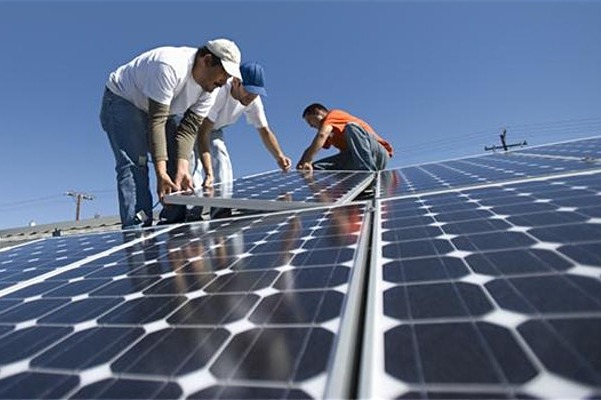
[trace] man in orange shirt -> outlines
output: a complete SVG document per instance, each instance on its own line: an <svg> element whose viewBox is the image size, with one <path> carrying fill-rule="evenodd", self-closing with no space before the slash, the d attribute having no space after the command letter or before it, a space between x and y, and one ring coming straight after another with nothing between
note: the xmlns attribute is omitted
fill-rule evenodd
<svg viewBox="0 0 601 400"><path fill-rule="evenodd" d="M364 121L341 110L329 110L321 104L315 103L308 106L303 112L302 116L309 125L318 131L311 144L306 149L297 165L297 169L310 170L316 169L337 170L365 170L376 171L385 169L388 160L393 154L393 148L387 141L383 139ZM331 145L335 147L341 151L336 155L312 162L313 158L321 148L329 149Z"/></svg>

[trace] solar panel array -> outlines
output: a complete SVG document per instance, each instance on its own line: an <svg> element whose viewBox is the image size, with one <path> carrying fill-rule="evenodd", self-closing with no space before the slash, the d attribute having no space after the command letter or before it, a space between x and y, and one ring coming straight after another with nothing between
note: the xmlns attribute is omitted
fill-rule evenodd
<svg viewBox="0 0 601 400"><path fill-rule="evenodd" d="M601 139L600 137L586 139L535 147L527 149L523 149L516 152L517 154L526 153L547 156L571 157L576 159L601 162Z"/></svg>
<svg viewBox="0 0 601 400"><path fill-rule="evenodd" d="M318 172L314 181L300 185L301 174L270 173L240 181L231 198L217 205L276 203L283 192L291 210L128 232L118 232L46 239L0 252L0 398L578 398L601 397L601 166L590 156L601 149L599 138L586 142L587 156L577 156L584 143L551 145L547 154L523 150L385 171L378 175L375 200L347 203L373 181L373 173Z"/></svg>
<svg viewBox="0 0 601 400"><path fill-rule="evenodd" d="M53 275L3 296L0 317L0 398L28 398L51 397L71 398L168 397L218 398L223 397L322 397L327 389L340 396L344 388L335 388L333 373L342 374L343 368L329 368L334 359L350 353L353 340L340 341L339 333L343 323L352 323L355 303L347 299L354 276L362 270L365 260L359 260L363 247L365 208L362 204L341 207L182 226L147 235L146 231L128 246L72 268L68 265L55 269ZM2 254L3 259L11 259L29 245ZM104 243L104 237L89 235L90 243ZM60 240L48 239L45 246L60 246Z"/></svg>
<svg viewBox="0 0 601 400"><path fill-rule="evenodd" d="M508 152L508 153L495 153L487 155L403 168L382 172L380 197L392 197L434 191L449 190L477 185L484 185L499 182L506 182L544 176L552 176L558 174L599 169L601 165L596 162L557 157L552 158Z"/></svg>
<svg viewBox="0 0 601 400"><path fill-rule="evenodd" d="M384 200L380 203L374 248L373 290L370 319L366 322L368 340L363 354L370 360L364 374L364 396L375 398L524 398L584 398L601 394L601 188L601 180L598 174L577 176L398 199Z"/></svg>

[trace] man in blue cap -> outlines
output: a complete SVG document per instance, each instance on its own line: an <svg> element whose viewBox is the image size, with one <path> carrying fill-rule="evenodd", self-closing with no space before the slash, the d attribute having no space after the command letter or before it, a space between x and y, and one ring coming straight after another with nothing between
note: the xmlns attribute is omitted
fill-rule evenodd
<svg viewBox="0 0 601 400"><path fill-rule="evenodd" d="M232 78L223 86L219 90L214 104L198 129L198 148L201 164L204 171L203 188L212 188L215 183L227 184L233 182L233 172L232 165L224 139L224 128L237 122L243 113L248 123L253 125L257 130L265 147L274 158L278 166L285 171L289 170L291 166L291 159L285 155L281 149L274 133L269 127L262 102L260 96L266 96L264 73L262 66L255 62L245 62L240 67L242 81L236 78ZM189 172L189 164L187 155L191 152L194 143L188 138L178 137L178 172L176 181L182 190L188 190L193 188L193 181L199 182L201 174L199 168L195 168L194 179ZM213 209L213 217L220 210Z"/></svg>

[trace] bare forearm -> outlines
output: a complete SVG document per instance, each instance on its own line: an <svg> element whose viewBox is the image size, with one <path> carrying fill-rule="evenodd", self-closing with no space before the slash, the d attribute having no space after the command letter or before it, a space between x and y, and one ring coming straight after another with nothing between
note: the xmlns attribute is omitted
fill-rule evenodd
<svg viewBox="0 0 601 400"><path fill-rule="evenodd" d="M307 147L305 151L304 151L300 162L311 162L313 159L315 155L319 150L322 147L323 143L317 136L313 141L309 147Z"/></svg>
<svg viewBox="0 0 601 400"><path fill-rule="evenodd" d="M264 145L274 158L279 167L284 171L288 171L290 168L292 163L289 157L285 155L280 147L276 137L274 133L267 127L259 128L259 132L262 139Z"/></svg>
<svg viewBox="0 0 601 400"><path fill-rule="evenodd" d="M277 159L284 156L284 154L280 147L277 139L274 133L268 128L260 128L259 131L263 144L273 157Z"/></svg>
<svg viewBox="0 0 601 400"><path fill-rule="evenodd" d="M154 165L155 171L156 176L159 177L168 175L167 170L167 164L166 160L157 160L159 161L154 161Z"/></svg>
<svg viewBox="0 0 601 400"><path fill-rule="evenodd" d="M323 126L318 132L309 146L304 152L299 163L310 163L313 159L313 158L317 153L323 146L328 138L332 128L329 126Z"/></svg>

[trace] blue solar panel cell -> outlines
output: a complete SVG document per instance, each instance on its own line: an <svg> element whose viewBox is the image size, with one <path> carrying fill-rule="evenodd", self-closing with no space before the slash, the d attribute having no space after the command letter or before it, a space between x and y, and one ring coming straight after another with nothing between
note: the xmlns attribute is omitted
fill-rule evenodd
<svg viewBox="0 0 601 400"><path fill-rule="evenodd" d="M45 281L33 284L23 287L23 288L7 294L2 298L6 299L23 299L36 296L41 295L60 286L65 284L66 281ZM0 310L4 310L5 308L1 306Z"/></svg>
<svg viewBox="0 0 601 400"><path fill-rule="evenodd" d="M469 391L459 392L429 391L424 392L408 392L397 398L400 399L425 399L423 400L432 399L447 399L466 400L470 399L477 400L482 400L517 399L537 399L537 397L529 396L521 393L509 392L511 393L497 392Z"/></svg>
<svg viewBox="0 0 601 400"><path fill-rule="evenodd" d="M0 387L0 398L9 399L59 398L63 398L68 393L79 384L79 378L75 375L39 372L34 372L30 373L23 373L17 374L5 379Z"/></svg>
<svg viewBox="0 0 601 400"><path fill-rule="evenodd" d="M0 364L7 365L17 361L34 355L71 334L74 329L65 327L41 326L39 327L31 327L12 331L3 337L0 346ZM6 385L2 384L0 388L2 388Z"/></svg>
<svg viewBox="0 0 601 400"><path fill-rule="evenodd" d="M489 282L485 285L491 295L502 308L524 314L557 313L598 312L601 307L601 283L595 279L577 276L552 276L520 277L514 277L503 279L499 279Z"/></svg>
<svg viewBox="0 0 601 400"><path fill-rule="evenodd" d="M577 382L598 387L601 386L601 359L599 351L599 337L601 337L601 318L597 317L590 318L574 318L570 319L556 318L550 318L546 321L534 320L526 322L517 329L546 368L556 374Z"/></svg>
<svg viewBox="0 0 601 400"><path fill-rule="evenodd" d="M455 222L448 222L444 224L444 233L454 235L461 235L500 231L505 230L511 227L511 224L502 219L486 219L484 220L471 220ZM512 221L512 218L508 218L509 221Z"/></svg>
<svg viewBox="0 0 601 400"><path fill-rule="evenodd" d="M205 296L193 299L167 319L167 323L177 325L216 324L226 324L241 320L246 316L251 309L255 307L261 297L253 294L221 294L223 295Z"/></svg>
<svg viewBox="0 0 601 400"><path fill-rule="evenodd" d="M465 260L471 269L476 273L492 276L507 275L516 275L544 273L564 271L572 267L574 264L552 251L540 249L522 248L524 249L514 249L472 254L466 256Z"/></svg>
<svg viewBox="0 0 601 400"><path fill-rule="evenodd" d="M246 271L233 273L229 273L221 275L211 282L204 290L209 293L243 292L256 291L270 287L274 280L278 277L279 273L278 271L270 271L259 270L255 271Z"/></svg>
<svg viewBox="0 0 601 400"><path fill-rule="evenodd" d="M330 290L328 291L295 291L294 293L278 294L272 295L262 299L260 303L250 317L250 321L259 325L267 324L320 323L328 321L340 316L344 295L335 291Z"/></svg>
<svg viewBox="0 0 601 400"><path fill-rule="evenodd" d="M414 284L406 286L398 286L383 292L384 306L384 315L400 320L409 320L432 319L450 317L483 315L490 312L493 308L484 291L477 286L467 283L459 282L454 284L448 283Z"/></svg>
<svg viewBox="0 0 601 400"><path fill-rule="evenodd" d="M303 399L310 398L309 394L301 390L285 388L272 388L256 386L237 386L233 385L225 386L217 385L195 393L188 397L188 399L255 399L259 400L268 399Z"/></svg>
<svg viewBox="0 0 601 400"><path fill-rule="evenodd" d="M524 383L533 378L537 372L517 341L509 330L492 324L480 322L457 322L453 323L433 323L399 326L387 331L385 335L386 357L385 361L386 372L403 381L418 384L446 384L460 382L465 386L471 384L503 385Z"/></svg>
<svg viewBox="0 0 601 400"><path fill-rule="evenodd" d="M97 327L74 333L59 344L61 345L51 347L42 354L32 359L31 366L38 368L47 368L61 370L82 370L104 364L111 360L125 349L130 346L144 334L144 330L140 328ZM64 349L69 349L68 353Z"/></svg>
<svg viewBox="0 0 601 400"><path fill-rule="evenodd" d="M569 224L557 226L549 226L542 228L536 228L529 230L530 234L539 240L544 242L563 243L581 242L590 241L601 241L601 224L597 223L584 223L582 224Z"/></svg>
<svg viewBox="0 0 601 400"><path fill-rule="evenodd" d="M13 331L14 327L15 326L10 325L6 325L4 326L0 326L0 338L1 338L6 334ZM13 306L16 302L12 302ZM5 303L4 305L6 305Z"/></svg>
<svg viewBox="0 0 601 400"><path fill-rule="evenodd" d="M515 248L517 249L531 246L537 242L526 233L518 232L506 232L489 232L471 235L472 234L465 235L452 239L453 245L459 250L474 252L478 252L501 249Z"/></svg>
<svg viewBox="0 0 601 400"><path fill-rule="evenodd" d="M389 262L383 264L383 280L387 282L398 283L421 282L458 279L469 274L469 270L463 261L457 258L440 256L441 257L426 257L411 259L402 259Z"/></svg>
<svg viewBox="0 0 601 400"><path fill-rule="evenodd" d="M170 382L146 380L140 380L124 378L111 378L90 384L85 386L73 394L68 396L71 399L89 399L93 398L104 399L114 399L118 398L131 399L168 399L179 398L182 394L182 390L177 384Z"/></svg>
<svg viewBox="0 0 601 400"><path fill-rule="evenodd" d="M43 297L54 298L59 298L64 297L69 298L84 294L87 294L108 284L112 280L108 279L85 279L87 280L82 280L70 282L66 282L62 285L43 294ZM51 282L55 283L56 281Z"/></svg>
<svg viewBox="0 0 601 400"><path fill-rule="evenodd" d="M120 298L88 298L73 301L39 319L39 323L44 324L75 324L93 320L105 314L109 311L124 301Z"/></svg>
<svg viewBox="0 0 601 400"><path fill-rule="evenodd" d="M570 212L563 212L555 208L554 210L547 212L542 212L534 214L528 214L522 215L518 213L516 216L507 217L508 222L516 226L535 227L543 227L556 225L577 224L586 222L589 218L589 216L585 215L582 211L578 214Z"/></svg>
<svg viewBox="0 0 601 400"><path fill-rule="evenodd" d="M160 296L152 297L148 296L134 299L125 302L97 320L102 324L113 324L117 325L128 324L144 324L161 320L165 318L185 302L185 297L181 296L172 296L166 297Z"/></svg>
<svg viewBox="0 0 601 400"><path fill-rule="evenodd" d="M246 380L286 382L299 382L316 376L326 371L329 352L335 336L331 331L321 328L297 327L299 328L256 328L241 333L235 336L210 368L211 372L218 378L224 380L234 379L239 380ZM306 352L306 348L315 349L310 354Z"/></svg>
<svg viewBox="0 0 601 400"><path fill-rule="evenodd" d="M595 268L599 268L601 271L601 246L597 243L582 243L584 244L570 245L563 245L558 248L558 252L559 252L574 260L578 263Z"/></svg>
<svg viewBox="0 0 601 400"><path fill-rule="evenodd" d="M5 310L0 310L0 323L18 323L37 319L68 303L69 299L39 299L26 302L20 303L18 305Z"/></svg>
<svg viewBox="0 0 601 400"><path fill-rule="evenodd" d="M221 328L178 327L164 329L147 335L111 364L111 369L118 373L127 374L175 376L187 374L205 367L229 336L228 330ZM165 355L169 353L169 357L156 355Z"/></svg>
<svg viewBox="0 0 601 400"><path fill-rule="evenodd" d="M402 241L395 243L385 245L382 249L382 254L385 258L396 259L403 257L404 258L409 258L426 257L433 254L444 255L450 253L454 250L451 244L447 240L441 239L428 239L426 240L414 240L406 242Z"/></svg>
<svg viewBox="0 0 601 400"><path fill-rule="evenodd" d="M280 274L273 287L279 290L307 289L318 288L329 288L339 286L348 282L350 273L350 268L345 266L325 267L321 266L319 267L309 267L287 271Z"/></svg>

